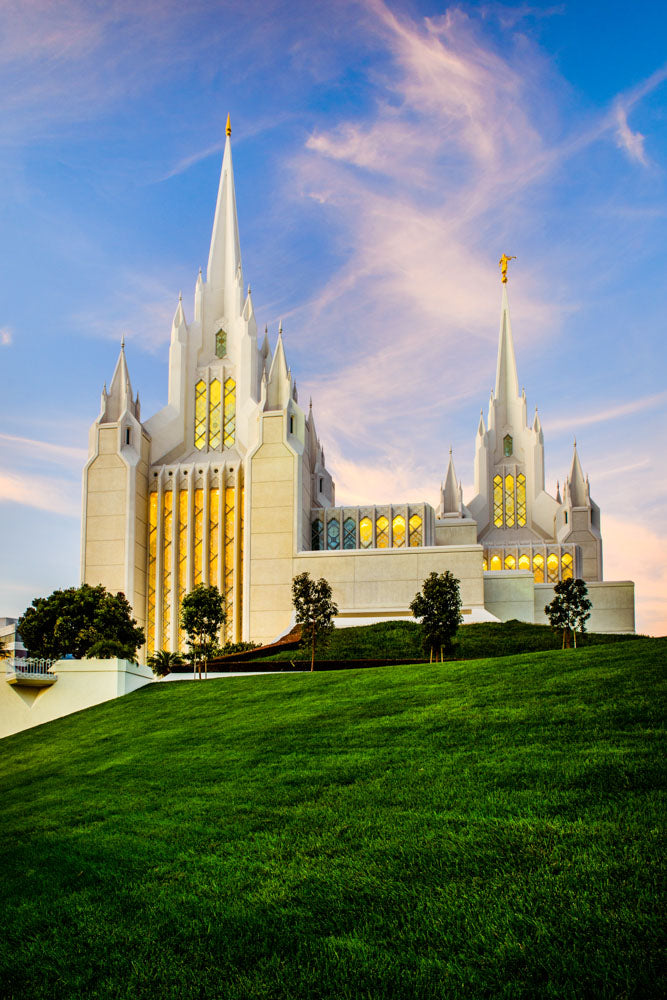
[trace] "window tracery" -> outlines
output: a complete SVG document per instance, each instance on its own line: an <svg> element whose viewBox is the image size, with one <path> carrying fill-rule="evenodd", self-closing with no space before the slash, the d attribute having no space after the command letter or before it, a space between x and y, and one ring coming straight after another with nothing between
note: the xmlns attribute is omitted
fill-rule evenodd
<svg viewBox="0 0 667 1000"><path fill-rule="evenodd" d="M393 542L393 547L399 548L405 546L406 536L406 524L404 516L399 514L394 516L392 524Z"/></svg>
<svg viewBox="0 0 667 1000"><path fill-rule="evenodd" d="M372 543L372 523L370 517L366 516L360 520L359 525L360 544L362 548L366 549L371 547Z"/></svg>
<svg viewBox="0 0 667 1000"><path fill-rule="evenodd" d="M409 547L418 547L422 545L423 535L422 530L423 525L421 515L414 514L409 517Z"/></svg>
<svg viewBox="0 0 667 1000"><path fill-rule="evenodd" d="M195 386L195 413L194 442L195 446L198 450L202 450L205 446L206 440L206 386L204 380L199 380Z"/></svg>
<svg viewBox="0 0 667 1000"><path fill-rule="evenodd" d="M340 548L340 526L338 520L334 519L330 519L327 525L327 548L330 550L336 550Z"/></svg>
<svg viewBox="0 0 667 1000"><path fill-rule="evenodd" d="M356 523L354 518L349 517L345 519L343 526L343 549L356 549Z"/></svg>

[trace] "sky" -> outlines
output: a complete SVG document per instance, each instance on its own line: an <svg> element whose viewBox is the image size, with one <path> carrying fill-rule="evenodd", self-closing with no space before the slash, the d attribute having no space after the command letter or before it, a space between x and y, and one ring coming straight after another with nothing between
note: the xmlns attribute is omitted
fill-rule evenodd
<svg viewBox="0 0 667 1000"><path fill-rule="evenodd" d="M230 112L244 279L251 284L259 328L267 324L272 344L282 317L285 348L303 403L312 395L316 422L341 504L437 501L451 445L465 500L472 497L475 431L494 382L500 306L499 255L512 253L509 294L520 384L526 388L530 414L537 404L545 438L547 489L553 494L571 467L573 437L601 514L605 579L636 580L638 631L667 634L667 316L665 242L667 215L667 8L658 2L448 3L423 0L217 0L111 0L103 5L81 0L0 0L0 374L0 615L19 616L35 597L79 583L81 472L102 386L112 376L122 335L144 418L166 403L168 343L179 291L191 320L195 279L207 258L227 117Z"/></svg>

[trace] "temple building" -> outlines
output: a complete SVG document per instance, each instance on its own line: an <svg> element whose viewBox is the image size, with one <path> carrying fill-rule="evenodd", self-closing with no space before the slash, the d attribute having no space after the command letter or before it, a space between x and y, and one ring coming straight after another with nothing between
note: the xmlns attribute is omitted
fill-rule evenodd
<svg viewBox="0 0 667 1000"><path fill-rule="evenodd" d="M286 357L280 328L273 350L266 331L260 342L251 293L242 275L229 122L205 279L199 271L189 322L180 296L171 328L167 403L159 412L142 421L138 394L133 391L123 343L110 386L102 391L100 413L90 429L89 458L84 469L81 581L124 592L147 636L145 651L185 649L178 613L184 595L198 583L215 584L224 596L228 615L221 640L269 642L291 627L291 580L300 571L330 580L339 610L338 626L410 617L409 604L429 572L451 570L461 583L464 622L519 619L541 623L556 581L574 576L586 579L593 606L590 628L600 631L634 632L634 583L603 581L600 516L575 448L561 497L545 491L544 435L537 412L529 423L525 393L519 391L507 291L507 257L503 254L502 294L496 382L485 420L482 412L475 437L475 495L465 502L451 454L436 506L418 497L415 502L354 507L335 505L335 488L316 429L312 404L303 410Z"/></svg>

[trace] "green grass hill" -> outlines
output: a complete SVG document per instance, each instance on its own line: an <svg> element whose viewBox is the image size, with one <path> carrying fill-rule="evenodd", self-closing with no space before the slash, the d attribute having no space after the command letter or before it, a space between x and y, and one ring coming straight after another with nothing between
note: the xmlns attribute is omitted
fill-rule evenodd
<svg viewBox="0 0 667 1000"><path fill-rule="evenodd" d="M610 645L440 664L155 684L131 695L0 741L2 932L0 936L0 995L7 1000L102 998L280 1000L284 998L469 1000L477 998L655 998L665 996L659 890L662 883L664 704L667 639L642 639Z"/></svg>

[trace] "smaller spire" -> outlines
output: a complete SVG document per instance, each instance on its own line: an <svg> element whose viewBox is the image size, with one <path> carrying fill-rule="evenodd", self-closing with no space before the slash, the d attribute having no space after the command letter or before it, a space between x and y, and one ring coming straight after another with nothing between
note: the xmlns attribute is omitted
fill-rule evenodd
<svg viewBox="0 0 667 1000"><path fill-rule="evenodd" d="M120 348L121 346L121 351L124 351L125 341L124 336L124 332L121 337L121 341Z"/></svg>
<svg viewBox="0 0 667 1000"><path fill-rule="evenodd" d="M226 129L226 134L227 136L231 136L232 129L231 128L231 123L230 116L229 112L227 116Z"/></svg>
<svg viewBox="0 0 667 1000"><path fill-rule="evenodd" d="M560 490L560 484L558 480L557 483L557 488L556 499L557 503L561 504L562 502Z"/></svg>
<svg viewBox="0 0 667 1000"><path fill-rule="evenodd" d="M282 336L283 330L282 319L280 319L279 324L279 336Z"/></svg>

